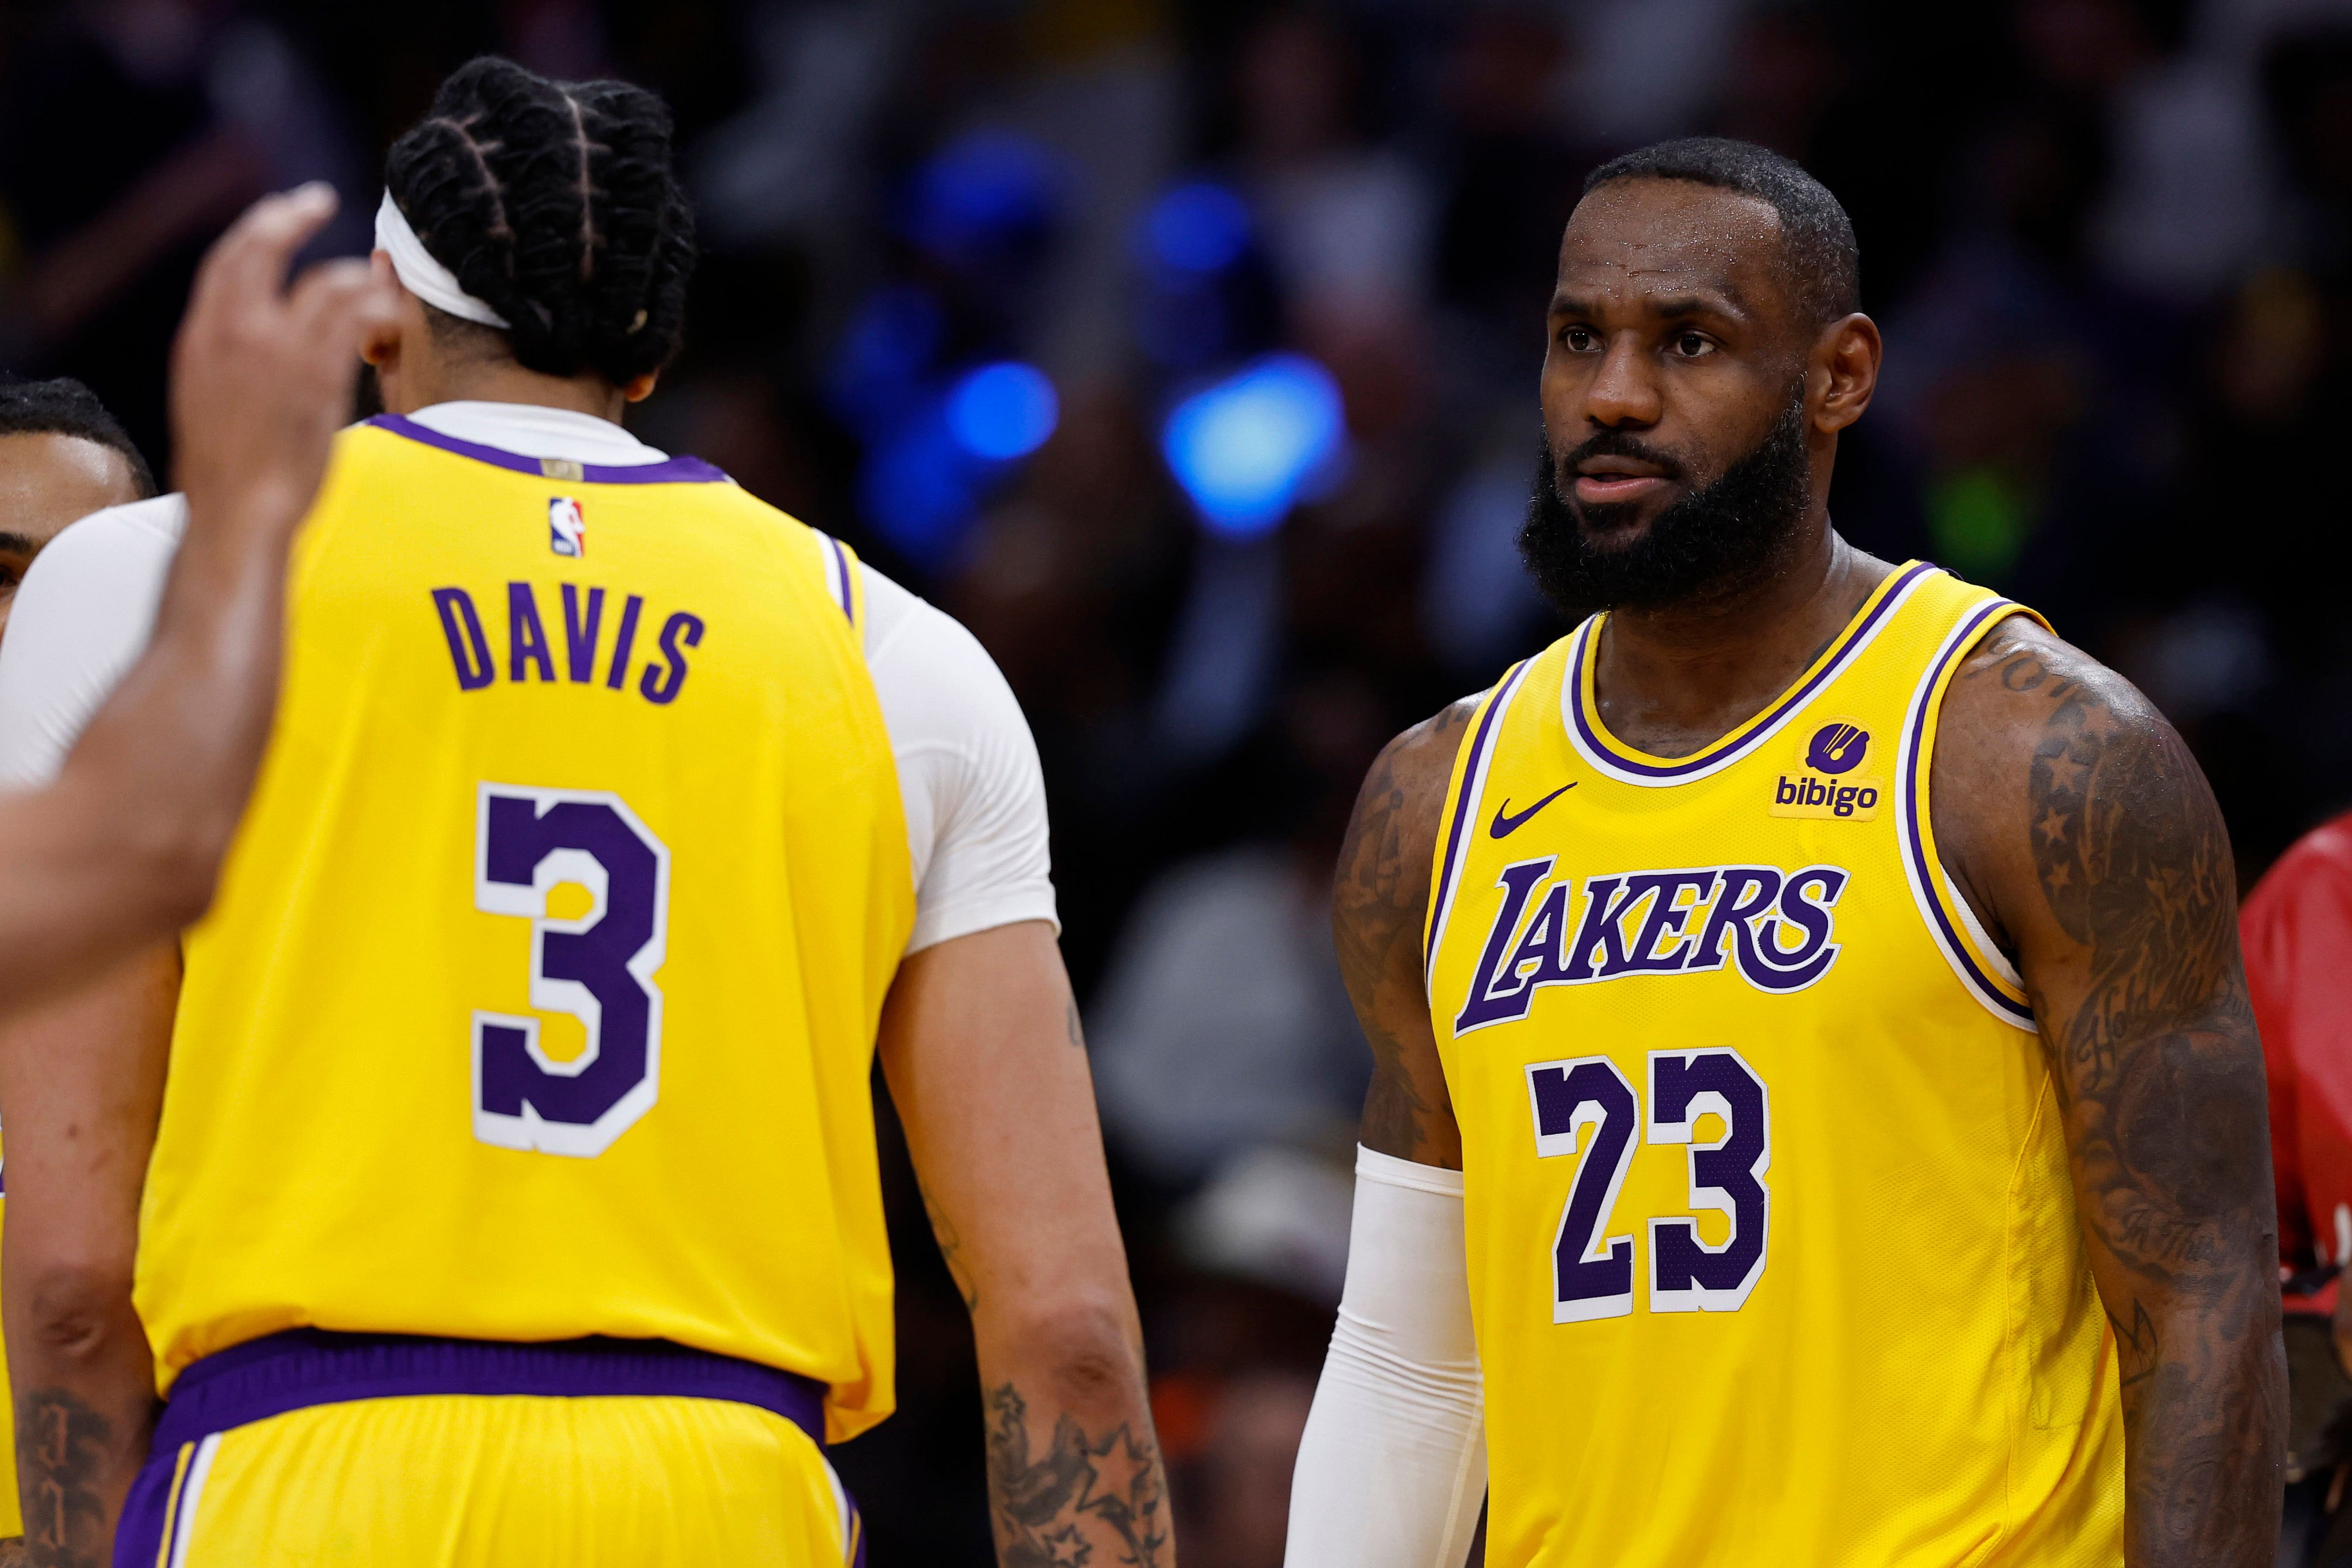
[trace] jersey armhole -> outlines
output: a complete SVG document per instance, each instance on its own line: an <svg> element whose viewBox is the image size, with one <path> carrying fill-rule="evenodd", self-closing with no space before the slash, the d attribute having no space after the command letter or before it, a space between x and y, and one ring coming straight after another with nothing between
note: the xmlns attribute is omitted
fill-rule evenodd
<svg viewBox="0 0 2352 1568"><path fill-rule="evenodd" d="M1484 790L1501 720L1535 660L1529 659L1511 666L1474 715L1466 742L1459 747L1451 769L1439 834L1434 841L1429 900L1424 912L1424 992L1428 991L1463 862L1467 831Z"/></svg>
<svg viewBox="0 0 2352 1568"><path fill-rule="evenodd" d="M1906 880L1928 932L1965 989L1999 1019L2028 1031L2037 1029L2032 1010L2014 966L1995 946L1945 869L1935 840L1930 797L1933 756L1942 702L1963 657L1999 624L2020 616L2049 631L2048 622L2036 612L2003 598L1990 598L1960 618L1930 661L1906 711L1898 766L1900 796L1897 824Z"/></svg>
<svg viewBox="0 0 2352 1568"><path fill-rule="evenodd" d="M840 539L813 528L808 530L819 551L828 593L847 620L862 651L866 629L866 612L863 577L856 552Z"/></svg>

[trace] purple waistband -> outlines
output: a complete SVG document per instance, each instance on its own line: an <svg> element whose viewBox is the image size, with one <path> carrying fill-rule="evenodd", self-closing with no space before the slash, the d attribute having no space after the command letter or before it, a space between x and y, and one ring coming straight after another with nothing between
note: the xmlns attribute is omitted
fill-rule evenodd
<svg viewBox="0 0 2352 1568"><path fill-rule="evenodd" d="M161 1455L216 1432L310 1406L372 1398L426 1396L675 1396L721 1400L754 1406L790 1420L823 1447L823 1385L797 1374L665 1341L593 1337L558 1342L517 1343L300 1329L248 1341L198 1361L180 1374L158 1422L152 1451Z"/></svg>

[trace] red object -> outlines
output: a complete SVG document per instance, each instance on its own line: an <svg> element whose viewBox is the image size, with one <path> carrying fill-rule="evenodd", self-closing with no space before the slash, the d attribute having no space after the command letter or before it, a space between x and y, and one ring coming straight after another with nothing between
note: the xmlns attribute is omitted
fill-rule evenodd
<svg viewBox="0 0 2352 1568"><path fill-rule="evenodd" d="M2307 833L2270 870L2243 905L2242 929L2250 988L2265 1056L2283 1265L2297 1272L2319 1265L2345 1266L2352 1250L2352 813Z"/></svg>
<svg viewBox="0 0 2352 1568"><path fill-rule="evenodd" d="M1197 1372L1163 1373L1150 1380L1150 1400L1155 1429L1164 1457L1172 1464L1199 1457L1207 1448L1211 1426L1223 1393L1222 1381Z"/></svg>

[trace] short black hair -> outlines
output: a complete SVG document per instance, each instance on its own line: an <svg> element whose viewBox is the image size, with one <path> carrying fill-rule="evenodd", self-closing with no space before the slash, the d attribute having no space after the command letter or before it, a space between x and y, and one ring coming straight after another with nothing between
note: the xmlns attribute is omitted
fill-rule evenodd
<svg viewBox="0 0 2352 1568"><path fill-rule="evenodd" d="M460 287L510 323L503 334L515 360L534 371L568 377L591 369L617 387L664 366L680 347L695 244L691 204L673 168L673 120L666 102L650 91L622 81L557 82L509 60L483 56L460 68L441 85L427 117L398 140L387 154L388 193L430 254L455 275Z"/></svg>
<svg viewBox="0 0 2352 1568"><path fill-rule="evenodd" d="M1748 196L1771 206L1780 218L1787 264L1794 280L1799 300L1818 322L1826 323L1860 309L1859 250L1850 217L1833 194L1793 160L1752 143L1725 138L1699 137L1664 141L1622 154L1596 168L1583 183L1585 195L1607 184L1640 180L1681 181Z"/></svg>
<svg viewBox="0 0 2352 1568"><path fill-rule="evenodd" d="M149 464L123 427L89 388L78 380L64 377L39 381L0 380L0 435L47 434L77 437L114 450L126 459L140 499L154 497L158 489Z"/></svg>

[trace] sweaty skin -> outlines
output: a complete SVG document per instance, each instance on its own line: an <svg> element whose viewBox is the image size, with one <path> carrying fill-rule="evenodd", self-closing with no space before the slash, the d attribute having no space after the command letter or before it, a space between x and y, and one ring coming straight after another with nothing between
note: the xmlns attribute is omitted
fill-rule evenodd
<svg viewBox="0 0 2352 1568"><path fill-rule="evenodd" d="M1937 848L1965 898L2024 978L2064 1112L2074 1186L2096 1283L2119 1345L2126 1448L2126 1560L2132 1568L2254 1568L2273 1562L2279 1527L2284 1399L2264 1077L2240 957L2229 840L2209 788L2176 732L2129 684L2028 621L1994 626L1962 662L1941 708L1930 788ZM1804 375L1814 497L1796 546L1773 574L1698 603L1609 617L1596 666L1599 704L1613 733L1654 756L1694 753L1750 718L1795 680L1893 569L1847 545L1829 526L1826 499L1837 434L1866 408L1878 369L1877 331L1857 315L1818 330L1788 322L1772 210L1748 198L1682 183L1625 182L1586 198L1564 236L1542 392L1552 450L1570 451L1595 428L1626 428L1684 465L1679 481L1643 474L1620 458L1564 482L1587 499L1639 502L1643 527L1686 485L1706 484L1765 434L1792 374ZM1336 877L1333 920L1341 970L1376 1060L1360 1132L1368 1148L1456 1170L1463 1155L1424 993L1420 942L1447 777L1479 698L1470 697L1397 737L1376 761L1359 798Z"/></svg>

